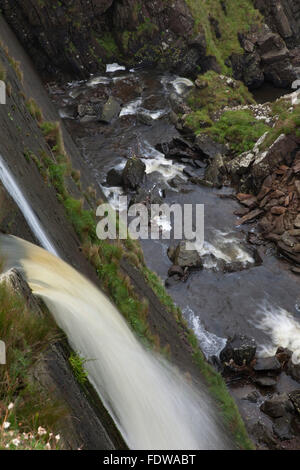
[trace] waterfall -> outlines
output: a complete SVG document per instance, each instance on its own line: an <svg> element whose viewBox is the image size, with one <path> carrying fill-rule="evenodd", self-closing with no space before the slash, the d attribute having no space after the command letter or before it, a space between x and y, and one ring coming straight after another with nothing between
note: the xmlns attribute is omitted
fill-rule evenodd
<svg viewBox="0 0 300 470"><path fill-rule="evenodd" d="M59 325L66 334L72 347L87 359L86 368L89 378L115 422L130 449L194 449L224 449L230 447L221 425L218 424L213 405L204 385L194 386L172 366L160 356L147 350L141 345L116 308L105 295L83 276L63 261L43 249L15 237L0 235L0 247L7 269L14 267L22 271L34 294L43 299Z"/></svg>
<svg viewBox="0 0 300 470"><path fill-rule="evenodd" d="M56 250L46 234L37 217L19 188L14 178L0 154L0 179L3 185L7 191L13 199L21 211L32 231L43 247L54 255L58 256L57 250Z"/></svg>

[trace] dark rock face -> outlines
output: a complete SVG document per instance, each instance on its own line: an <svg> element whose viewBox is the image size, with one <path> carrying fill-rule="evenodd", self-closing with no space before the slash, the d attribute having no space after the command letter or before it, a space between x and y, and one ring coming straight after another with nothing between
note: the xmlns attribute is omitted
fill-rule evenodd
<svg viewBox="0 0 300 470"><path fill-rule="evenodd" d="M220 358L222 362L229 362L233 360L235 364L241 366L245 364L250 364L255 357L256 349L256 344L255 340L246 336L235 336L232 340L228 340L227 344L220 354Z"/></svg>
<svg viewBox="0 0 300 470"><path fill-rule="evenodd" d="M275 31L283 37L290 46L299 45L300 41L299 39L300 25L300 3L296 0L255 0L255 7L259 9L264 16L267 23L273 31Z"/></svg>
<svg viewBox="0 0 300 470"><path fill-rule="evenodd" d="M134 190L138 188L142 183L144 179L146 167L143 161L136 157L133 157L129 160L128 160L122 174L123 184L126 189L130 189Z"/></svg>
<svg viewBox="0 0 300 470"><path fill-rule="evenodd" d="M241 43L245 51L245 55L233 55L231 58L235 78L243 81L250 88L257 88L265 81L272 82L275 86L285 88L290 87L293 82L297 79L297 74L294 66L292 62L291 55L283 38L277 33L270 30L267 26L263 26L260 30L245 35L241 35Z"/></svg>
<svg viewBox="0 0 300 470"><path fill-rule="evenodd" d="M162 64L168 68L172 68L184 75L196 75L198 65L207 70L213 62L206 55L206 42L204 32L194 35L194 19L185 0L176 0L172 2L158 1L141 2L137 0L95 0L88 2L63 0L53 7L53 1L47 0L40 2L32 0L0 0L0 7L6 19L28 51L39 69L47 77L62 73L68 76L86 77L90 73L95 73L101 66L100 58L104 64L120 60L125 63Z"/></svg>

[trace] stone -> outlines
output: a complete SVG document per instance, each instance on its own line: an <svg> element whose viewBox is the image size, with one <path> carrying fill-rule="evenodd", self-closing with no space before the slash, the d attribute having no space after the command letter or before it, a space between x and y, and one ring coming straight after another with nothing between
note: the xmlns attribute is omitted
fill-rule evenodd
<svg viewBox="0 0 300 470"><path fill-rule="evenodd" d="M117 101L114 97L110 96L104 105L101 113L99 119L101 121L108 124L112 122L112 120L116 118L119 114L121 110L121 107L119 101Z"/></svg>
<svg viewBox="0 0 300 470"><path fill-rule="evenodd" d="M300 215L299 213L294 221L294 226L298 229L300 229Z"/></svg>
<svg viewBox="0 0 300 470"><path fill-rule="evenodd" d="M217 155L221 154L222 155L226 154L227 150L224 145L216 142L212 140L212 138L206 134L201 134L196 137L194 146L202 153L205 158L209 158L214 159Z"/></svg>
<svg viewBox="0 0 300 470"><path fill-rule="evenodd" d="M289 393L289 397L295 409L299 416L300 414L300 389L293 391Z"/></svg>
<svg viewBox="0 0 300 470"><path fill-rule="evenodd" d="M282 416L284 417L277 418L274 423L273 426L273 431L276 436L281 440L288 440L292 438L293 434L291 430L291 417L289 416Z"/></svg>
<svg viewBox="0 0 300 470"><path fill-rule="evenodd" d="M281 365L277 358L275 356L271 357L263 358L258 358L253 368L255 372L273 371L278 372L281 370Z"/></svg>
<svg viewBox="0 0 300 470"><path fill-rule="evenodd" d="M254 377L254 382L262 387L275 387L277 384L276 380L272 378L268 377L256 377L255 379Z"/></svg>
<svg viewBox="0 0 300 470"><path fill-rule="evenodd" d="M237 225L243 225L243 224L251 222L261 215L263 212L263 210L259 209L255 209L253 210L241 218L236 224Z"/></svg>
<svg viewBox="0 0 300 470"><path fill-rule="evenodd" d="M255 389L254 391L250 393L241 399L246 400L252 403L257 403L259 399L260 395Z"/></svg>
<svg viewBox="0 0 300 470"><path fill-rule="evenodd" d="M269 448L272 449L276 449L277 445L276 440L266 425L265 425L260 421L259 421L255 423L251 429L251 432L255 438L258 442L265 445Z"/></svg>
<svg viewBox="0 0 300 470"><path fill-rule="evenodd" d="M113 187L118 186L122 186L123 182L122 173L113 168L107 174L106 181L107 185Z"/></svg>
<svg viewBox="0 0 300 470"><path fill-rule="evenodd" d="M181 241L177 246L171 260L173 261L175 265L179 266L182 268L188 267L189 268L202 268L203 266L202 261L198 252L199 251L193 250L187 250L185 241Z"/></svg>
<svg viewBox="0 0 300 470"><path fill-rule="evenodd" d="M274 215L281 215L285 213L287 209L284 207L279 206L275 206L271 208L271 213Z"/></svg>
<svg viewBox="0 0 300 470"><path fill-rule="evenodd" d="M276 395L269 399L265 400L263 404L260 407L261 411L262 411L269 416L273 418L279 418L285 416L289 412L293 412L293 407L291 402L287 394L283 392L283 394Z"/></svg>
<svg viewBox="0 0 300 470"><path fill-rule="evenodd" d="M226 164L227 171L233 176L240 176L246 173L249 169L255 159L255 155L253 153L245 152L236 157L230 161Z"/></svg>
<svg viewBox="0 0 300 470"><path fill-rule="evenodd" d="M210 182L215 186L219 187L222 183L223 176L221 171L224 167L224 165L223 158L221 154L217 154L214 158L205 172L205 180Z"/></svg>
<svg viewBox="0 0 300 470"><path fill-rule="evenodd" d="M256 343L254 339L243 335L237 335L232 339L228 339L227 343L224 349L221 351L220 356L221 361L228 363L233 360L235 364L241 366L245 364L250 364L253 360L255 356L256 352Z"/></svg>
<svg viewBox="0 0 300 470"><path fill-rule="evenodd" d="M134 190L138 188L142 183L145 177L146 167L145 163L140 159L135 156L128 160L124 169L122 173L123 184L126 189L130 189Z"/></svg>
<svg viewBox="0 0 300 470"><path fill-rule="evenodd" d="M171 277L175 275L182 277L184 276L184 270L179 266L174 265L170 267L168 271L168 276Z"/></svg>

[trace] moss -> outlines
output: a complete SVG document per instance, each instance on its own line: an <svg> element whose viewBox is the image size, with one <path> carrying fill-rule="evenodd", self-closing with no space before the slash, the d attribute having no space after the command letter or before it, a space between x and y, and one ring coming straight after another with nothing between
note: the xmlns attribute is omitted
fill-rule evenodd
<svg viewBox="0 0 300 470"><path fill-rule="evenodd" d="M0 370L0 448L14 448L13 439L23 439L23 432L31 435L23 446L31 448L44 448L49 439L49 432L54 430L58 422L66 413L66 409L52 398L45 390L41 391L31 379L31 370L42 351L47 348L50 342L62 336L54 322L47 313L42 317L30 311L23 298L14 293L7 285L2 283L0 287L0 324L1 338L6 344L6 365L1 365ZM39 426L47 427L47 432L42 437L37 434ZM12 435L8 434L2 425L4 421L9 423L9 431ZM14 405L9 407L10 402Z"/></svg>
<svg viewBox="0 0 300 470"><path fill-rule="evenodd" d="M221 0L208 0L204 1L194 0L185 0L189 7L195 20L195 35L204 29L207 45L207 54L215 56L220 66L223 73L230 73L230 69L226 64L226 60L233 53L241 53L243 52L239 42L238 34L249 31L252 25L259 24L263 21L259 12L255 9L251 0L228 0L224 2L226 6L226 14L222 6ZM221 37L217 38L215 32L210 23L210 15L218 21Z"/></svg>
<svg viewBox="0 0 300 470"><path fill-rule="evenodd" d="M72 352L69 358L69 362L73 371L75 377L77 381L81 384L83 384L87 382L88 377L84 367L87 361L86 359L82 357L77 353Z"/></svg>
<svg viewBox="0 0 300 470"><path fill-rule="evenodd" d="M291 106L291 101L284 99L280 99L275 102L272 106L272 115L277 117L277 121L273 128L269 130L268 134L262 144L260 149L265 150L270 147L281 134L290 135L288 134L294 133L300 138L300 104L296 105L292 111L290 110Z"/></svg>
<svg viewBox="0 0 300 470"><path fill-rule="evenodd" d="M223 113L220 119L209 128L206 132L216 140L223 143L228 143L233 151L240 153L251 150L259 138L271 128L264 123L256 119L251 111L247 110L239 110L235 111L228 111Z"/></svg>
<svg viewBox="0 0 300 470"><path fill-rule="evenodd" d="M32 98L30 98L30 99L26 101L26 104L27 108L32 116L40 123L43 121L43 116L42 112L40 108L37 104L35 100Z"/></svg>
<svg viewBox="0 0 300 470"><path fill-rule="evenodd" d="M108 57L117 57L119 54L119 50L114 38L111 33L104 33L101 38L97 37L96 38L96 39L98 43L105 51Z"/></svg>

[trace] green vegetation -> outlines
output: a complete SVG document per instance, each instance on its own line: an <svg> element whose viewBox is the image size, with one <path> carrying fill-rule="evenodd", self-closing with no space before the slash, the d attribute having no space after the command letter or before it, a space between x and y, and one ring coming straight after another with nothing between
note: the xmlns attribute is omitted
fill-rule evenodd
<svg viewBox="0 0 300 470"><path fill-rule="evenodd" d="M220 66L223 73L229 73L230 69L226 64L226 59L233 53L242 53L242 49L239 42L238 33L247 32L253 24L261 24L261 14L255 9L251 0L228 0L225 2L226 14L223 8L221 0L186 0L195 19L195 35L204 30L207 44L207 54L215 56ZM210 19L211 15L216 21L217 19L221 37L217 39L214 29L211 24Z"/></svg>
<svg viewBox="0 0 300 470"><path fill-rule="evenodd" d="M225 111L219 120L219 115L225 107L233 107L255 103L254 99L249 91L242 83L218 74L213 71L210 71L205 74L197 78L203 85L202 89L197 88L191 92L188 99L188 103L192 110L192 112L185 116L185 124L194 131L196 135L203 133L209 134L218 141L230 144L232 149L237 152L241 152L251 149L256 141L265 131L269 129L265 124L255 119L251 111L247 110L243 110Z"/></svg>
<svg viewBox="0 0 300 470"><path fill-rule="evenodd" d="M31 115L40 123L42 122L43 118L42 112L33 98L30 98L30 99L26 101L26 105Z"/></svg>
<svg viewBox="0 0 300 470"><path fill-rule="evenodd" d="M108 57L117 57L119 54L119 50L114 38L111 33L104 33L102 37L101 38L97 37L96 38L96 39L99 44L105 51Z"/></svg>
<svg viewBox="0 0 300 470"><path fill-rule="evenodd" d="M82 357L78 354L74 353L71 353L69 360L71 366L75 377L80 384L84 384L87 380L88 378L87 373L84 368L85 364L86 364L87 360Z"/></svg>
<svg viewBox="0 0 300 470"><path fill-rule="evenodd" d="M0 366L0 449L28 448L33 449L57 448L57 442L52 437L51 432L53 433L58 421L65 415L66 411L62 405L54 401L45 391L40 389L31 378L31 371L38 357L51 341L58 339L61 335L53 321L47 313L42 317L30 311L23 298L16 295L6 284L0 283L0 323L1 339L5 342L7 351L6 364Z"/></svg>
<svg viewBox="0 0 300 470"><path fill-rule="evenodd" d="M209 128L206 132L216 140L225 143L229 143L232 150L238 153L251 150L259 138L271 128L265 124L265 123L256 119L250 110L238 110L234 111L228 111L223 113L220 119Z"/></svg>
<svg viewBox="0 0 300 470"><path fill-rule="evenodd" d="M296 105L292 111L290 110L291 106L290 100L287 100L282 98L282 99L276 101L272 106L272 113L274 117L279 117L274 127L270 129L268 134L263 142L261 146L261 150L264 150L270 147L278 137L282 134L289 134L294 133L300 138L300 104Z"/></svg>

